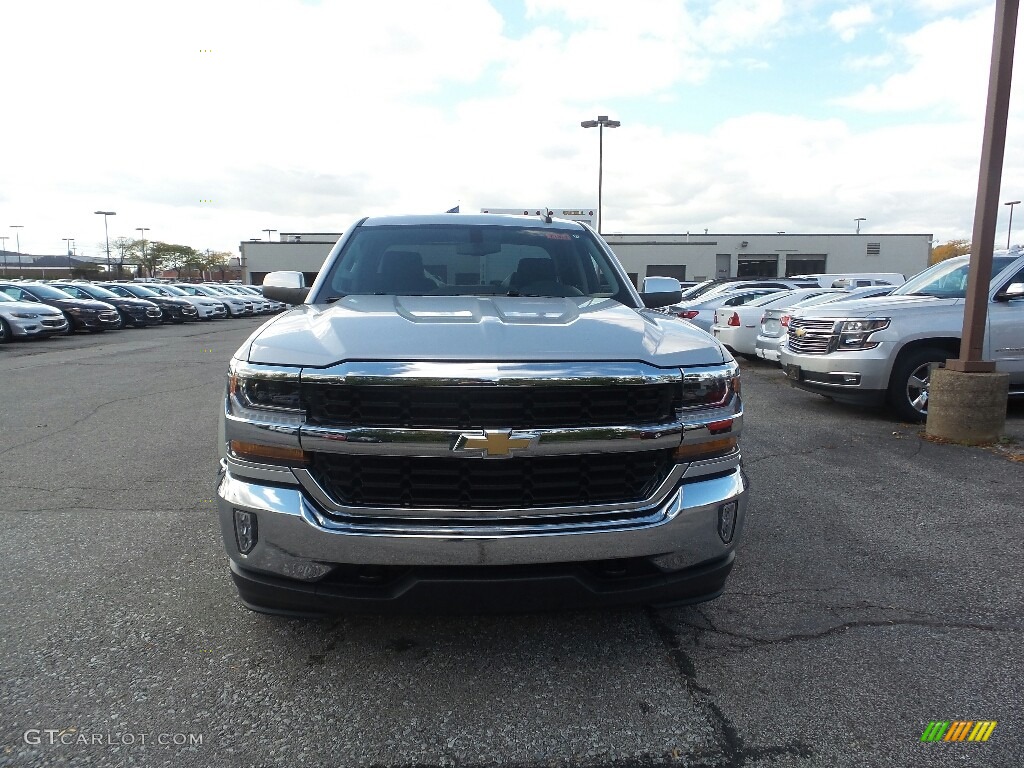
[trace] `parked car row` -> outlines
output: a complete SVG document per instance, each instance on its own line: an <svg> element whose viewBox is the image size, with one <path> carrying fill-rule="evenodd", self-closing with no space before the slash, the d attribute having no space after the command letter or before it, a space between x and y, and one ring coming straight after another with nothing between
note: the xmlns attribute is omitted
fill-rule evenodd
<svg viewBox="0 0 1024 768"><path fill-rule="evenodd" d="M102 332L130 326L139 327L219 318L248 316L278 312L286 308L283 303L265 299L259 289L251 286L212 284L148 284L113 282L62 281L41 282L28 281L1 281L0 286L0 344L16 338L46 337L78 331Z"/></svg>

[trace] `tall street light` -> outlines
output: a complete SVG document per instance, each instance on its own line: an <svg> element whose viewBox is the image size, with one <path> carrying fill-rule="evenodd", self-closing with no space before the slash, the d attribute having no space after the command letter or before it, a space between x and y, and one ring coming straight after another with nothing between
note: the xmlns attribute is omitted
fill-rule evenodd
<svg viewBox="0 0 1024 768"><path fill-rule="evenodd" d="M135 229L140 232L140 239L142 243L142 254L143 268L147 267L146 266L145 261L146 252L145 254L146 243L145 232L151 228L143 227L139 227Z"/></svg>
<svg viewBox="0 0 1024 768"><path fill-rule="evenodd" d="M10 228L15 230L16 234L16 248L18 255L18 261L19 275L22 267L21 257L20 242L20 233L17 231L24 227L21 225L10 225Z"/></svg>
<svg viewBox="0 0 1024 768"><path fill-rule="evenodd" d="M581 127L588 128L599 127L599 169L597 230L599 235L603 224L602 209L603 164L603 130L605 127L612 128L616 128L620 126L621 122L617 120L610 120L608 116L598 116L597 120L586 120L581 122Z"/></svg>
<svg viewBox="0 0 1024 768"><path fill-rule="evenodd" d="M1008 228L1007 243L1007 249L1010 249L1012 226L1013 206L1022 203L1018 200L1016 201L1004 202L1003 204L1010 207L1010 212Z"/></svg>
<svg viewBox="0 0 1024 768"><path fill-rule="evenodd" d="M3 268L3 272L5 279L7 276L7 256L6 241L10 238L7 236L0 236L0 247L2 247L4 260Z"/></svg>
<svg viewBox="0 0 1024 768"><path fill-rule="evenodd" d="M110 263L110 259L109 236L107 223L109 215L116 215L116 212L106 211L96 211L95 214L100 215L104 215L104 219L106 243L107 268L107 272L109 276L111 264Z"/></svg>
<svg viewBox="0 0 1024 768"><path fill-rule="evenodd" d="M855 233L859 235L860 231L860 222L868 220L864 217L859 217L854 219L856 224L856 231Z"/></svg>
<svg viewBox="0 0 1024 768"><path fill-rule="evenodd" d="M74 238L62 238L67 244L67 252L69 271L70 276L70 271L73 267L72 258L72 249L74 241Z"/></svg>

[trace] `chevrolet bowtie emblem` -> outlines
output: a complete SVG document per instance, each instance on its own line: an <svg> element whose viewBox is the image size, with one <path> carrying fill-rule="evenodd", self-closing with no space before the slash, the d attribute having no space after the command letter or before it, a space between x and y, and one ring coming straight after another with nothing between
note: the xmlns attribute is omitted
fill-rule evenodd
<svg viewBox="0 0 1024 768"><path fill-rule="evenodd" d="M801 328L797 328L795 331L795 335L798 337L803 337L806 333L806 329L802 327Z"/></svg>
<svg viewBox="0 0 1024 768"><path fill-rule="evenodd" d="M456 452L479 452L480 456L491 457L508 458L512 456L513 452L528 449L536 439L537 435L517 433L516 438L511 431L495 431L485 430L481 433L464 433L459 436L454 445L452 450Z"/></svg>

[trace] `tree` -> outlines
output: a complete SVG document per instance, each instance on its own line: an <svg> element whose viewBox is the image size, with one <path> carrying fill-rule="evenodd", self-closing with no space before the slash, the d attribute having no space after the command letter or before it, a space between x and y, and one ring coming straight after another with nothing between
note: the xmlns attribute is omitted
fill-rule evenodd
<svg viewBox="0 0 1024 768"><path fill-rule="evenodd" d="M176 276L180 278L182 268L195 261L198 253L190 246L157 241L149 244L145 260L147 268L152 272L160 268L167 268L175 270Z"/></svg>
<svg viewBox="0 0 1024 768"><path fill-rule="evenodd" d="M211 275L215 271L219 271L222 282L224 279L225 270L232 255L230 252L213 251L207 250L205 253L205 268L210 271Z"/></svg>
<svg viewBox="0 0 1024 768"><path fill-rule="evenodd" d="M933 248L930 256L929 263L934 264L953 257L971 253L971 241L964 239L955 239Z"/></svg>
<svg viewBox="0 0 1024 768"><path fill-rule="evenodd" d="M126 259L130 263L134 263L141 252L141 241L122 236L111 241L111 249L112 259L117 258L116 270L117 276L120 278L124 272Z"/></svg>

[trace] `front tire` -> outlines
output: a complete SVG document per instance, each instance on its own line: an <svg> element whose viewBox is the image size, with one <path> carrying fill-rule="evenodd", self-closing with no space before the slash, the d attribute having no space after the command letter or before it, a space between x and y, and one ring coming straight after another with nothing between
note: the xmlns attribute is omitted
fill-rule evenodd
<svg viewBox="0 0 1024 768"><path fill-rule="evenodd" d="M896 363L891 376L888 393L891 408L903 420L909 422L924 422L927 417L930 377L930 364L938 362L943 362L951 356L951 352L935 347L924 347L912 351Z"/></svg>
<svg viewBox="0 0 1024 768"><path fill-rule="evenodd" d="M13 334L6 320L0 317L0 344L4 344L10 342Z"/></svg>

